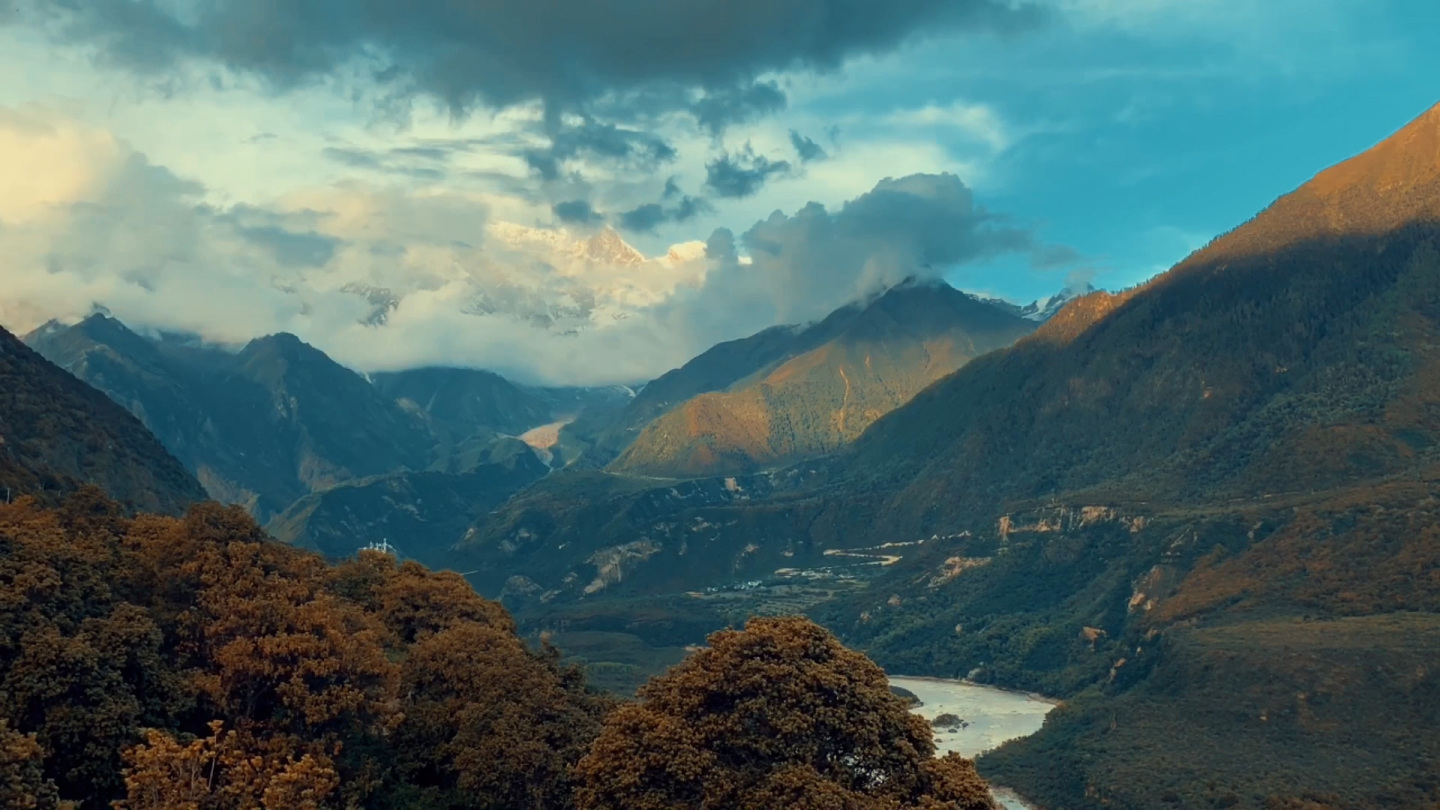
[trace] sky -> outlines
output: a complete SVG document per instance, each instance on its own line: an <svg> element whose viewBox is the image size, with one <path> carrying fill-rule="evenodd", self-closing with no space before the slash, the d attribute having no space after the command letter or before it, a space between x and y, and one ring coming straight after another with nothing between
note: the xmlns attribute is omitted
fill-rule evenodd
<svg viewBox="0 0 1440 810"><path fill-rule="evenodd" d="M181 331L229 345L288 330L362 372L436 364L489 368L525 382L582 385L643 382L715 344L779 323L803 323L911 275L942 277L959 288L1025 303L1087 283L1114 291L1149 279L1323 169L1376 143L1440 99L1440 4L1430 0L524 0L10 0L0 8L0 326L19 332L105 310L140 331ZM611 227L638 255L603 235Z"/></svg>

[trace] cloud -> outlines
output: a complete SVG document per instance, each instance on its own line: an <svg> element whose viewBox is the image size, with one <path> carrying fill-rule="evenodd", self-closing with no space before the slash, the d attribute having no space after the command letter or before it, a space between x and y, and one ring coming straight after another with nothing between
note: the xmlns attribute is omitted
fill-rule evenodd
<svg viewBox="0 0 1440 810"><path fill-rule="evenodd" d="M655 134L590 120L576 126L564 126L551 134L549 145L543 148L522 150L521 155L529 166L545 180L554 180L558 178L565 163L578 158L599 158L615 166L636 171L653 171L661 165L674 160L678 152L667 142Z"/></svg>
<svg viewBox="0 0 1440 810"><path fill-rule="evenodd" d="M326 158L347 167L379 173L403 176L426 182L439 182L447 177L446 172L430 165L416 165L415 157L421 157L426 164L437 160L433 156L414 154L414 150L400 149L376 151L347 147L332 147L324 147L321 153Z"/></svg>
<svg viewBox="0 0 1440 810"><path fill-rule="evenodd" d="M948 130L985 144L993 150L1000 151L1009 146L1013 139L1005 124L993 108L984 104L973 104L957 101L947 105L927 105L919 108L896 111L886 117L886 124L899 128L922 128Z"/></svg>
<svg viewBox="0 0 1440 810"><path fill-rule="evenodd" d="M743 150L733 156L727 153L706 164L706 185L718 196L724 198L741 198L751 196L760 190L772 175L784 175L790 171L790 164L786 161L772 161L764 156L756 154L748 144Z"/></svg>
<svg viewBox="0 0 1440 810"><path fill-rule="evenodd" d="M0 176L32 178L27 186L5 186L0 198L0 254L6 257L4 285L0 285L0 324L25 332L51 318L74 321L101 305L135 329L194 333L221 344L239 345L259 335L289 331L362 372L437 364L487 368L525 382L596 384L648 380L718 343L779 323L817 319L848 300L916 273L942 274L946 267L1007 253L1033 256L1044 247L1032 233L978 207L965 186L953 175L917 175L885 181L834 210L813 202L788 215L777 212L739 235L717 228L704 246L679 245L663 258L641 261L613 232L536 228L494 221L489 197L447 189L355 181L298 190L264 206L216 204L201 185L156 165L115 137L46 113L0 110ZM657 200L619 215L623 224L637 229L687 219L704 203L671 180ZM554 217L592 228L600 215L584 197L555 205Z"/></svg>
<svg viewBox="0 0 1440 810"><path fill-rule="evenodd" d="M969 189L952 174L918 174L896 179L888 178L834 212L815 202L790 215L776 212L744 233L740 240L753 261L748 269L763 286L779 320L816 318L854 298L914 275L940 278L951 267L1010 253L1029 254L1042 248L1035 234L977 206Z"/></svg>
<svg viewBox="0 0 1440 810"><path fill-rule="evenodd" d="M573 200L557 203L552 206L552 212L561 223L572 224L589 225L599 223L603 218L593 208L590 202L583 200Z"/></svg>
<svg viewBox="0 0 1440 810"><path fill-rule="evenodd" d="M788 99L775 81L754 82L747 87L735 87L708 93L693 105L692 112L699 126L718 138L728 126L748 122L785 108Z"/></svg>
<svg viewBox="0 0 1440 810"><path fill-rule="evenodd" d="M654 232L661 224L686 222L700 215L713 212L713 206L705 199L684 194L673 177L667 180L660 202L643 204L621 214L616 224L627 231L645 233Z"/></svg>
<svg viewBox="0 0 1440 810"><path fill-rule="evenodd" d="M337 76L377 86L376 97L402 108L414 98L434 99L458 116L480 107L501 108L538 100L553 112L584 109L591 102L625 93L672 88L703 90L712 102L696 112L718 127L730 111L774 105L774 95L756 78L780 71L834 71L852 57L889 52L917 37L967 32L1016 33L1034 28L1048 17L1041 7L1002 0L902 0L887 5L853 0L625 0L563 0L551 3L370 0L361 6L322 0L256 3L252 0L196 0L188 3L115 0L17 0L18 11L0 18L0 23L40 25L59 41L96 46L106 62L147 77L172 76L181 65L209 63L259 77L279 92ZM678 105L685 94L670 94Z"/></svg>
<svg viewBox="0 0 1440 810"><path fill-rule="evenodd" d="M809 137L802 136L798 131L791 129L789 133L790 140L802 164L827 159L828 155L822 147Z"/></svg>
<svg viewBox="0 0 1440 810"><path fill-rule="evenodd" d="M339 243L336 239L313 232L295 232L276 225L265 225L256 227L241 227L237 229L238 233L252 244L267 251L279 265L289 267L323 267L334 255Z"/></svg>
<svg viewBox="0 0 1440 810"><path fill-rule="evenodd" d="M644 204L621 214L618 223L625 230L637 232L654 232L661 224L685 222L710 209L709 203L702 199L686 196L673 206L666 206L656 203Z"/></svg>

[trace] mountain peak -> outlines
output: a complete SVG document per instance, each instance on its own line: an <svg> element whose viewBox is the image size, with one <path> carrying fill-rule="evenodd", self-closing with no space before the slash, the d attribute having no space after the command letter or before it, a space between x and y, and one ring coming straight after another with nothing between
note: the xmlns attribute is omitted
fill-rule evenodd
<svg viewBox="0 0 1440 810"><path fill-rule="evenodd" d="M1295 191L1283 196L1250 222L1222 236L1184 262L1181 266L1266 254L1301 242L1338 236L1388 233L1412 222L1440 221L1440 105L1436 105L1384 140L1364 152L1323 171Z"/></svg>
<svg viewBox="0 0 1440 810"><path fill-rule="evenodd" d="M645 262L646 257L623 239L617 231L607 226L588 238L583 244L583 250L577 251L582 258L602 264L620 266L635 266Z"/></svg>
<svg viewBox="0 0 1440 810"><path fill-rule="evenodd" d="M1361 190L1377 196L1396 196L1418 187L1428 187L1440 177L1440 104L1437 104L1392 135L1367 151L1321 172L1307 185L1313 193L1325 197L1335 197ZM1409 201L1413 203L1437 202L1432 199ZM1428 213L1436 213L1433 205Z"/></svg>

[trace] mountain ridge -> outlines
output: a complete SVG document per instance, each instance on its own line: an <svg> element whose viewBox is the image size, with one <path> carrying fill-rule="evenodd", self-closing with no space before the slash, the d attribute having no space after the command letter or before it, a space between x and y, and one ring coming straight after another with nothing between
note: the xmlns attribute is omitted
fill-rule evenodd
<svg viewBox="0 0 1440 810"><path fill-rule="evenodd" d="M832 452L859 436L870 423L926 386L980 355L1013 342L1033 330L1034 324L939 282L908 281L842 309L799 335L788 355L759 368L724 389L694 396L648 424L608 469L621 473L677 477L746 473Z"/></svg>
<svg viewBox="0 0 1440 810"><path fill-rule="evenodd" d="M0 327L0 481L8 501L26 494L50 499L72 492L86 484L94 484L131 509L174 514L206 497L198 482L171 456L141 422L102 394L48 361Z"/></svg>

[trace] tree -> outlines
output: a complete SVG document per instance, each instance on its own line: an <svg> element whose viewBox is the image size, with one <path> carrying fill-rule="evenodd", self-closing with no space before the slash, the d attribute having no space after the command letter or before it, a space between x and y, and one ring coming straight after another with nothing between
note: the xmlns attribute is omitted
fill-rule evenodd
<svg viewBox="0 0 1440 810"><path fill-rule="evenodd" d="M831 634L804 618L752 618L743 631L725 630L710 636L710 646L641 688L638 702L613 711L587 756L578 764L576 803L580 810L657 810L785 807L794 810L984 810L994 807L987 789L970 762L955 755L935 760L932 728L890 692L884 671L863 655L846 649Z"/></svg>
<svg viewBox="0 0 1440 810"><path fill-rule="evenodd" d="M0 717L0 806L17 810L50 810L57 806L55 785L44 777L42 767L43 750L32 735L25 735L11 729L7 720Z"/></svg>

